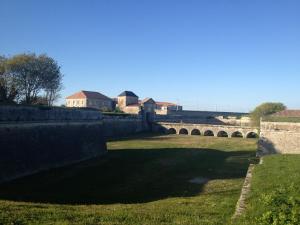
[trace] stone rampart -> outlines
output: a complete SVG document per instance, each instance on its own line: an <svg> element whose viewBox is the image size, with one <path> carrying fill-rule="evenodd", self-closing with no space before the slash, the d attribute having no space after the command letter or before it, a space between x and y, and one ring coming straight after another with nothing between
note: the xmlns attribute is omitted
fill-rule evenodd
<svg viewBox="0 0 300 225"><path fill-rule="evenodd" d="M300 123L276 122L261 122L260 133L259 147L258 154L262 155L267 154L277 153L288 154L300 154Z"/></svg>
<svg viewBox="0 0 300 225"><path fill-rule="evenodd" d="M134 134L145 132L150 132L151 130L151 124L146 122L145 119L140 115L132 115L130 116L104 116L103 119L103 129L104 135L107 139L111 139L121 137L128 136Z"/></svg>
<svg viewBox="0 0 300 225"><path fill-rule="evenodd" d="M107 152L103 129L103 123L101 113L93 110L66 109L62 108L47 108L15 106L0 106L0 182L37 172L43 170L70 164L94 157L102 155Z"/></svg>
<svg viewBox="0 0 300 225"><path fill-rule="evenodd" d="M230 112L226 112L210 111L197 111L187 110L184 110L180 111L170 111L170 115L178 115L190 117L204 117L202 118L209 117L227 116L231 116L240 117L248 115L247 113Z"/></svg>
<svg viewBox="0 0 300 225"><path fill-rule="evenodd" d="M0 105L0 122L19 122L24 121L28 122L33 121L72 121L77 120L75 121L82 120L99 120L102 118L102 114L97 110L90 109L68 108L57 107L37 106L33 106L11 105Z"/></svg>

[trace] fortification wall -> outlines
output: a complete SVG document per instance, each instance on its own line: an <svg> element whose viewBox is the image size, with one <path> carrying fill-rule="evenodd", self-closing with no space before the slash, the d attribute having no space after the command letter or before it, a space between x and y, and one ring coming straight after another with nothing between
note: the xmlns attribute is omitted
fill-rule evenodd
<svg viewBox="0 0 300 225"><path fill-rule="evenodd" d="M151 124L148 124L145 120L141 115L121 116L105 116L107 115L103 116L103 130L105 138L109 139L114 138L122 137L131 135L144 132L150 132L151 130Z"/></svg>
<svg viewBox="0 0 300 225"><path fill-rule="evenodd" d="M182 123L203 124L224 125L245 126L250 126L251 122L249 117L245 117L239 118L239 116L238 115L234 116L217 116L212 112L199 112L199 115L196 113L192 115L178 115L174 114L166 115L155 115L155 122L163 122Z"/></svg>
<svg viewBox="0 0 300 225"><path fill-rule="evenodd" d="M103 117L99 111L56 108L47 108L15 106L0 106L0 182L1 182L47 169L66 165L104 154L107 152L105 139L103 133L103 123L99 118Z"/></svg>
<svg viewBox="0 0 300 225"><path fill-rule="evenodd" d="M234 116L239 117L247 115L247 113L229 112L217 112L209 111L197 111L187 110L183 110L181 111L169 111L170 115L177 115L191 117L204 117L202 118L209 117L227 116Z"/></svg>
<svg viewBox="0 0 300 225"><path fill-rule="evenodd" d="M6 105L0 105L0 122L15 122L24 121L28 122L33 121L72 121L77 120L75 121L82 120L99 120L102 118L102 114L97 110L90 109L68 108L54 107L34 106Z"/></svg>
<svg viewBox="0 0 300 225"><path fill-rule="evenodd" d="M286 154L300 154L300 123L275 122L261 122L260 133L259 147L258 154L264 155L265 154L279 153Z"/></svg>

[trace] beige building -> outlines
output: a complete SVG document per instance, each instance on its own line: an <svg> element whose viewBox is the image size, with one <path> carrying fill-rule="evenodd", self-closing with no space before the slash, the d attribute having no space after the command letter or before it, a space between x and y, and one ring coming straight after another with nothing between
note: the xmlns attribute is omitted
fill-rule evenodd
<svg viewBox="0 0 300 225"><path fill-rule="evenodd" d="M112 111L114 107L113 106L113 100L110 98L98 92L86 91L80 91L66 98L66 107L85 107L98 109L102 111Z"/></svg>
<svg viewBox="0 0 300 225"><path fill-rule="evenodd" d="M156 106L156 102L151 98L145 98L145 99L140 102L140 103L143 108L144 112L149 113L155 113Z"/></svg>
<svg viewBox="0 0 300 225"><path fill-rule="evenodd" d="M130 91L124 91L118 96L117 101L117 105L119 108L121 110L126 113L133 114L137 114L141 111L141 107L139 103L138 96L132 92Z"/></svg>
<svg viewBox="0 0 300 225"><path fill-rule="evenodd" d="M131 91L125 91L120 94L116 99L112 99L98 92L86 91L80 91L66 98L66 107L86 107L99 109L102 111L112 111L116 106L122 111L126 113L133 114L138 114L143 111L143 112L148 113L166 115L170 113L170 111L182 111L182 106L167 102L156 102L151 98L146 98L143 100L139 100L139 98L136 94Z"/></svg>
<svg viewBox="0 0 300 225"><path fill-rule="evenodd" d="M130 91L124 91L119 95L117 100L118 104L117 104L120 109L121 110L126 113L133 114L138 114L142 111L150 113L155 113L156 105L155 101L151 98L144 98L146 99L140 101L137 95Z"/></svg>
<svg viewBox="0 0 300 225"><path fill-rule="evenodd" d="M161 115L165 115L169 114L170 111L182 111L182 106L172 103L168 102L156 102L156 108L155 110L156 114Z"/></svg>

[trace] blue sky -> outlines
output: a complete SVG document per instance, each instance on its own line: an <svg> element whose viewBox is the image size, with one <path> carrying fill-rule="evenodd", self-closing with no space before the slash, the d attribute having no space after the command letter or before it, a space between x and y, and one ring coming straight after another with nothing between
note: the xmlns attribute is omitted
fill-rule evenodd
<svg viewBox="0 0 300 225"><path fill-rule="evenodd" d="M151 97L160 101L172 101L183 105L185 109L229 111L249 111L258 104L267 101L281 101L291 108L300 108L300 1L282 0L253 0L249 1L229 0L101 0L64 1L33 1L0 0L0 33L0 54L8 56L25 52L46 53L57 60L64 75L64 88L62 98L80 90L99 91L111 97L116 96L124 90L133 90L140 98ZM59 102L64 102L63 98Z"/></svg>

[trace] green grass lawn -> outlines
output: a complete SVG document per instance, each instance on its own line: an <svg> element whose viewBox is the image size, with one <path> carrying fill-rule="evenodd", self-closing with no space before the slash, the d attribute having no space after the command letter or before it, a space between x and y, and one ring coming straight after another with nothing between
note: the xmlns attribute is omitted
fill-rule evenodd
<svg viewBox="0 0 300 225"><path fill-rule="evenodd" d="M14 181L9 183L0 185L0 224L99 224L104 225L131 224L135 225L158 224L225 224L229 223L239 196L249 163L255 159L256 139L222 138L191 136L143 136L108 142L109 152L107 156L90 160L74 165L41 173Z"/></svg>
<svg viewBox="0 0 300 225"><path fill-rule="evenodd" d="M297 222L289 223L284 217L282 222L273 223L276 224L300 224L300 155L271 155L264 157L262 165L256 165L253 174L251 187L251 191L247 200L247 209L245 215L235 223L244 224L257 225L262 215L272 212L272 215L277 217L280 213L285 211L285 215L289 214L290 209L296 209L298 218ZM270 221L266 224L272 224ZM295 201L294 205L290 204Z"/></svg>

